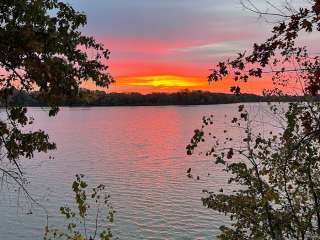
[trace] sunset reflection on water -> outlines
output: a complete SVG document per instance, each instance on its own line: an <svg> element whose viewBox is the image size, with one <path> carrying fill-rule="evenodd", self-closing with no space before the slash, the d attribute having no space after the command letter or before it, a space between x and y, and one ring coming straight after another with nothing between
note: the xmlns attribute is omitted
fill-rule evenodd
<svg viewBox="0 0 320 240"><path fill-rule="evenodd" d="M116 211L114 229L115 235L122 239L210 239L217 234L220 225L229 222L226 218L202 206L201 198L203 189L216 190L226 185L226 173L219 167L213 164L213 159L197 154L187 157L185 147L189 142L195 128L201 127L201 120L204 115L213 114L215 118L214 131L219 138L227 126L234 139L239 138L239 129L230 129L225 115L233 116L237 109L238 103L233 105L148 107L63 108L56 118L49 119L46 112L37 108L30 109L30 114L35 115L36 123L35 129L46 129L59 148L53 154L55 160L46 160L48 156L38 155L34 160L26 162L25 170L31 180L30 189L38 199L40 199L49 211L51 224L60 224L62 219L58 217L58 210L61 205L71 200L70 185L75 173L84 173L91 184L105 183ZM11 203L10 208L3 203L0 208L4 217L0 221L0 232L5 234L5 238L10 236L12 240L24 239L28 240L39 239L45 217L40 210L35 209L33 215L20 214L18 218L16 209ZM188 168L192 168L193 176L199 176L201 180L190 179L185 175ZM261 109L266 105L250 104L256 109ZM204 143L203 149L210 147Z"/></svg>

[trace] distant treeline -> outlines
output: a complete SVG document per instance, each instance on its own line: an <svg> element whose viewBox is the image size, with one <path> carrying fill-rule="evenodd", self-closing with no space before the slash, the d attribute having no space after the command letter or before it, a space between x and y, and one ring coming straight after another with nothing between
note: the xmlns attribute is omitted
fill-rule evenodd
<svg viewBox="0 0 320 240"><path fill-rule="evenodd" d="M61 98L59 105L62 106L150 106L173 105L199 105L224 104L246 102L256 102L279 101L290 102L301 101L303 97L291 96L272 97L270 96L261 96L253 94L245 94L237 95L221 93L214 93L206 91L190 91L186 90L173 93L152 93L148 94L132 93L107 93L103 91L93 91L85 89L82 89L77 97L67 98ZM41 95L37 92L28 93L21 91L15 91L10 101L12 105L27 106L45 106L48 104L40 98Z"/></svg>

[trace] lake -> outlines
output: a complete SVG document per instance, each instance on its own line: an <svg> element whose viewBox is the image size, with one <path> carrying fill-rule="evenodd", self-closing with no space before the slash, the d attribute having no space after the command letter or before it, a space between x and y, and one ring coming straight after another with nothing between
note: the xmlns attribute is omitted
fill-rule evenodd
<svg viewBox="0 0 320 240"><path fill-rule="evenodd" d="M58 149L50 154L55 158L49 161L48 155L38 154L34 159L23 162L24 170L30 182L28 188L32 195L49 211L49 220L52 225L62 223L58 210L64 203L70 202L72 197L71 184L75 174L83 173L90 184L102 183L106 185L116 212L113 234L120 239L213 239L219 231L219 226L229 223L228 218L204 207L201 201L203 189L216 190L226 186L226 177L219 167L214 164L213 159L197 154L187 157L185 148L193 134L193 130L201 126L202 116L213 114L215 118L215 132L218 137L229 124L224 115L233 116L239 104L230 105L147 107L120 107L62 108L56 118L49 118L46 111L40 108L30 108L29 112L35 119L34 130L45 129L57 144ZM9 185L1 189L0 202L0 239L23 240L41 239L46 219L44 211L35 206L28 206ZM256 118L264 119L266 104L248 104L252 108ZM200 176L200 181L186 177L186 171L191 166L194 176ZM240 129L230 129L234 138L240 138Z"/></svg>

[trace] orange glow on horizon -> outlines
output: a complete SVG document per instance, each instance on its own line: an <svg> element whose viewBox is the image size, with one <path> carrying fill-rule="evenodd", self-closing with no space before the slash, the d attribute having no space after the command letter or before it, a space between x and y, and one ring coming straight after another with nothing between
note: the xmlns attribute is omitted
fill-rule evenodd
<svg viewBox="0 0 320 240"><path fill-rule="evenodd" d="M140 86L161 87L180 87L184 88L193 87L202 87L205 85L203 80L198 77L176 76L178 75L153 75L149 76L138 76L120 77L118 78L119 84L119 85L132 86Z"/></svg>
<svg viewBox="0 0 320 240"><path fill-rule="evenodd" d="M90 81L83 83L82 87L93 90L97 89L108 92L120 92L118 93L138 92L144 94L155 92L175 92L187 89L191 91L196 90L208 91L213 92L230 93L230 87L235 85L240 86L243 93L247 93L262 94L263 89L271 89L273 86L271 76L260 79L251 79L248 83L240 82L236 82L230 78L227 78L210 84L205 76L187 76L159 74L159 75L124 76L115 77L116 82L108 88L97 88L94 83Z"/></svg>

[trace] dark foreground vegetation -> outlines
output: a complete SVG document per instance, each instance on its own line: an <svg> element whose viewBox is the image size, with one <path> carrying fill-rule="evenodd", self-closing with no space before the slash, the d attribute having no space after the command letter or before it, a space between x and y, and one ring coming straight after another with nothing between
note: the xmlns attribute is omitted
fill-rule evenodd
<svg viewBox="0 0 320 240"><path fill-rule="evenodd" d="M151 106L174 105L199 105L224 104L246 102L268 102L275 101L292 102L301 101L303 97L293 96L263 96L252 94L244 94L238 95L222 93L214 93L206 91L190 91L186 90L173 93L152 93L148 94L134 93L107 93L103 91L93 91L85 89L82 89L79 94L74 97L63 97L58 101L60 106ZM48 104L46 100L44 100L39 92L33 92L29 93L22 91L14 91L10 103L16 106L47 106Z"/></svg>

